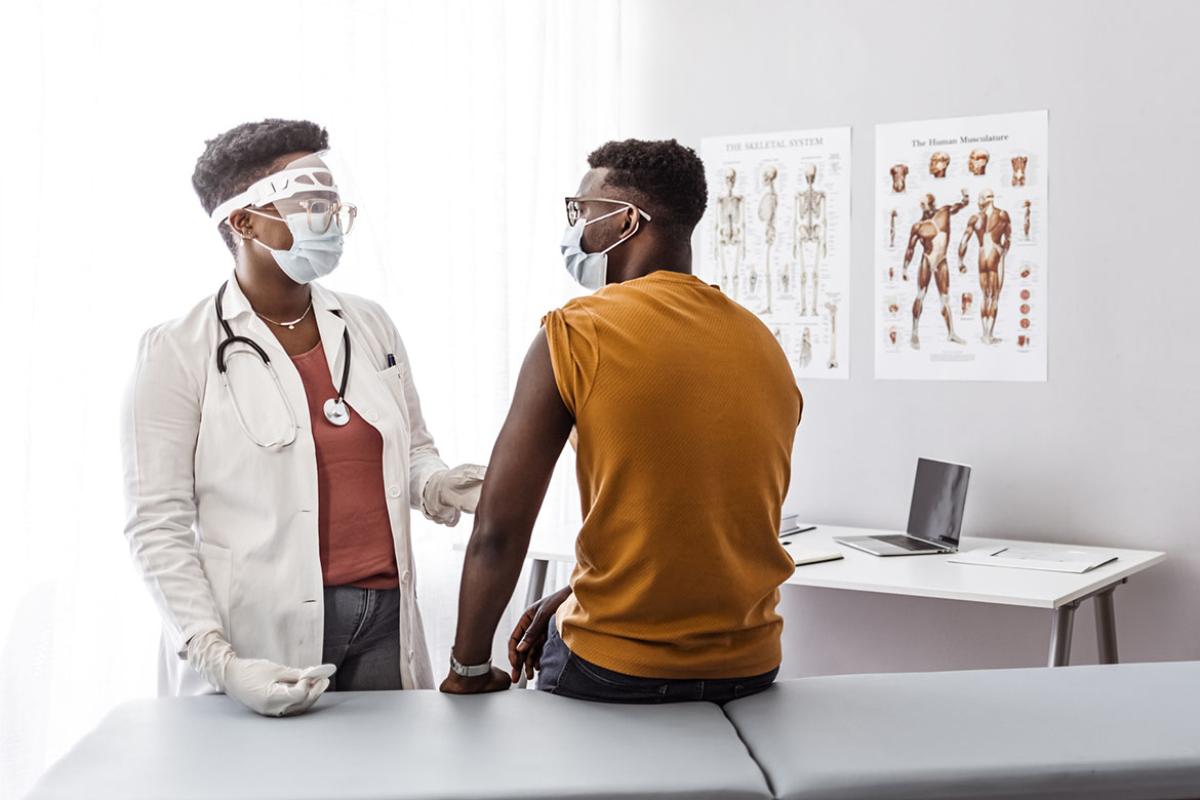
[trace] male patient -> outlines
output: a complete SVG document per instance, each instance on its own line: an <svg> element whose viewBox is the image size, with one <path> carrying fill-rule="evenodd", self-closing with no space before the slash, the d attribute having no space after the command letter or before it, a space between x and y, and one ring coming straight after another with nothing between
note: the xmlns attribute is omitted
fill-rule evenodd
<svg viewBox="0 0 1200 800"><path fill-rule="evenodd" d="M693 151L672 140L610 142L592 153L576 197L567 199L568 228L562 247L568 271L592 293L546 315L522 366L510 411L494 447L463 569L457 633L443 692L493 692L538 669L538 688L571 698L634 703L704 700L723 702L770 686L781 660L778 586L793 572L793 562L778 538L781 508L790 477L790 454L803 403L785 355L771 332L753 314L692 274L691 234L703 215L707 196L703 164ZM508 644L512 675L489 663L493 634L517 581L551 473L573 426L577 429L577 472L583 515L571 585L527 610Z"/></svg>

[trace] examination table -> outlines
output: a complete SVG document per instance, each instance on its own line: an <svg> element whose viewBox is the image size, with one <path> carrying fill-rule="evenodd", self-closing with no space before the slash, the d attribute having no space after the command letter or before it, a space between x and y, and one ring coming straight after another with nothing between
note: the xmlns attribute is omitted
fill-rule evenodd
<svg viewBox="0 0 1200 800"><path fill-rule="evenodd" d="M119 706L43 777L29 798L148 798L372 799L679 798L731 800L761 798L1200 798L1200 661L1033 669L821 677L784 681L763 693L718 707L705 703L652 706L618 706L571 700L520 689L486 696L452 697L429 691L327 694L307 716L282 719L262 719L223 696L135 701Z"/></svg>

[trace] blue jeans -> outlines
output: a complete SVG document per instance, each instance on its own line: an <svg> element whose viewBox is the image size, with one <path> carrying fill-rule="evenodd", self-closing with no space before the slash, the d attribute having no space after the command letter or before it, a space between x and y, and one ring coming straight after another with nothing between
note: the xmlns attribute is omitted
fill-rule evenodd
<svg viewBox="0 0 1200 800"><path fill-rule="evenodd" d="M778 668L754 677L717 679L664 679L630 676L595 665L573 654L563 641L553 617L549 623L546 643L543 648L537 688L558 695L579 699L613 703L650 704L692 701L708 701L721 704L762 691L774 682Z"/></svg>
<svg viewBox="0 0 1200 800"><path fill-rule="evenodd" d="M328 691L398 690L402 688L400 669L401 656L399 637L399 590L365 589L348 586L324 588L324 640L322 661L337 666L337 672L331 679Z"/></svg>

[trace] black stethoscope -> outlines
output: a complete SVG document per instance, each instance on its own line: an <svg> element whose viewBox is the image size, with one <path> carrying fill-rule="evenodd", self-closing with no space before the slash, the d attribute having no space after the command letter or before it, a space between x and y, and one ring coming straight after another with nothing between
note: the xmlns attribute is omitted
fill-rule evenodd
<svg viewBox="0 0 1200 800"><path fill-rule="evenodd" d="M218 345L216 351L217 368L224 385L231 395L236 416L246 435L256 444L262 447L284 447L295 441L297 427L295 414L267 353L261 346L249 337L235 335L223 315L223 296L228 286L228 281L222 285L215 298L215 308L218 319L225 333L225 337ZM270 374L291 417L289 438L261 442L247 427L235 394L228 380L226 350L233 343L240 343L248 346L257 354ZM351 344L348 329L343 328L344 360L342 374L337 396L326 401L323 407L324 416L332 424L340 427L349 423L350 415L344 398L348 384L351 356ZM247 353L249 351L234 351L230 356ZM338 316L342 316L339 310L334 309L330 311Z"/></svg>

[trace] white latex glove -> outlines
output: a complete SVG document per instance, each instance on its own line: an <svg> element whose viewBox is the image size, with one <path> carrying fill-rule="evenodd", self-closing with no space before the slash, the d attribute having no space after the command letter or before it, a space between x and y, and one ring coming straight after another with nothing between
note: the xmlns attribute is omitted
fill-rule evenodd
<svg viewBox="0 0 1200 800"><path fill-rule="evenodd" d="M188 646L188 661L216 687L257 713L266 716L280 717L300 714L312 706L329 685L329 679L337 669L332 665L320 665L302 670L284 666L262 659L246 659L237 657L231 645L215 630L192 638Z"/></svg>
<svg viewBox="0 0 1200 800"><path fill-rule="evenodd" d="M451 527L457 524L461 512L474 513L478 503L486 470L484 465L463 464L452 468L437 471L430 476L422 492L422 511L429 519Z"/></svg>

